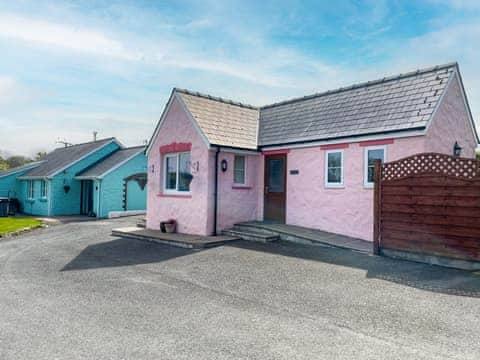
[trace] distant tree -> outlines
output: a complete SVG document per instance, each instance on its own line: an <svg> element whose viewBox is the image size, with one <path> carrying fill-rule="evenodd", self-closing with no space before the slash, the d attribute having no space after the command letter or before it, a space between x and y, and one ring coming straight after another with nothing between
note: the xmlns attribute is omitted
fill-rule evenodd
<svg viewBox="0 0 480 360"><path fill-rule="evenodd" d="M3 157L0 156L0 171L3 171L8 170L9 167L8 164Z"/></svg>
<svg viewBox="0 0 480 360"><path fill-rule="evenodd" d="M480 150L476 152L476 156L477 160L480 160Z"/></svg>
<svg viewBox="0 0 480 360"><path fill-rule="evenodd" d="M35 161L43 160L47 155L47 152L41 151L39 153L38 151L35 157Z"/></svg>
<svg viewBox="0 0 480 360"><path fill-rule="evenodd" d="M32 161L31 159L23 156L11 156L6 159L7 165L8 163L9 168L13 168L24 165Z"/></svg>

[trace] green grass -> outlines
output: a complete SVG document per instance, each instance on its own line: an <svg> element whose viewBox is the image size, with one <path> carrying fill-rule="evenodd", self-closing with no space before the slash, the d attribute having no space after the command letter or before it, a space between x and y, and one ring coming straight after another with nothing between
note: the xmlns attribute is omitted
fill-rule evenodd
<svg viewBox="0 0 480 360"><path fill-rule="evenodd" d="M34 218L22 217L0 217L0 236L10 233L27 228L31 228L40 226L43 223L39 220Z"/></svg>

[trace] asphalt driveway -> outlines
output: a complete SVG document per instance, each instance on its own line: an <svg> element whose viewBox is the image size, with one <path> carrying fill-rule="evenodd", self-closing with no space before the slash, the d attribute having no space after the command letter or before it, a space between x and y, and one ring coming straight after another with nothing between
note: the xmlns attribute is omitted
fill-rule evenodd
<svg viewBox="0 0 480 360"><path fill-rule="evenodd" d="M195 251L109 236L112 228L133 225L135 218L65 224L37 231L13 240L0 241L0 359L316 359L480 359L480 276L471 273L375 257L339 249L294 245L286 243L270 244L239 243L201 251Z"/></svg>

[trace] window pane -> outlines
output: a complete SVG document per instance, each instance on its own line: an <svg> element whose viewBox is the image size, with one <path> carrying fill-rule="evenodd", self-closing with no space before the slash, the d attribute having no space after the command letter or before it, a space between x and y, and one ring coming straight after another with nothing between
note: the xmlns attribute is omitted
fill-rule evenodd
<svg viewBox="0 0 480 360"><path fill-rule="evenodd" d="M342 152L333 152L332 153L328 153L327 158L327 183L333 183L342 184Z"/></svg>
<svg viewBox="0 0 480 360"><path fill-rule="evenodd" d="M190 183L192 179L191 173L190 170L190 153L183 153L179 154L179 156L180 161L179 168L179 186L178 191L189 191L190 189Z"/></svg>
<svg viewBox="0 0 480 360"><path fill-rule="evenodd" d="M341 168L329 168L328 171L328 183L341 183Z"/></svg>
<svg viewBox="0 0 480 360"><path fill-rule="evenodd" d="M31 180L28 183L28 192L29 198L34 198L34 182L35 181Z"/></svg>
<svg viewBox="0 0 480 360"><path fill-rule="evenodd" d="M340 152L336 152L334 153L328 153L328 167L341 167L341 156L342 156Z"/></svg>
<svg viewBox="0 0 480 360"><path fill-rule="evenodd" d="M368 161L367 178L367 182L371 183L374 182L374 167L375 161L376 159L380 159L383 164L384 160L384 149L376 149L372 150L368 150Z"/></svg>
<svg viewBox="0 0 480 360"><path fill-rule="evenodd" d="M377 158L378 159L382 160L383 163L384 159L384 150L382 149L376 149L374 150L368 150L368 165L370 166L374 166L374 162Z"/></svg>
<svg viewBox="0 0 480 360"><path fill-rule="evenodd" d="M234 183L239 184L245 184L245 157L243 156L235 156L234 161Z"/></svg>
<svg viewBox="0 0 480 360"><path fill-rule="evenodd" d="M284 165L284 161L280 159L268 159L268 187L269 187L268 191L274 193L284 193L284 174L285 170Z"/></svg>
<svg viewBox="0 0 480 360"><path fill-rule="evenodd" d="M175 156L170 156L166 158L166 180L165 184L166 189L176 190L176 187L177 165L177 157Z"/></svg>
<svg viewBox="0 0 480 360"><path fill-rule="evenodd" d="M374 182L374 167L370 166L368 168L368 182Z"/></svg>

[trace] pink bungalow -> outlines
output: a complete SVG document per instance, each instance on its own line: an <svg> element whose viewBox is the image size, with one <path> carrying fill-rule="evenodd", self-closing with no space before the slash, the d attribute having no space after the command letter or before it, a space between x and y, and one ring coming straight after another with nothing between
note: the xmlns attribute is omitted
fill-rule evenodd
<svg viewBox="0 0 480 360"><path fill-rule="evenodd" d="M453 153L454 147L461 148L462 157L474 157L478 139L457 63L453 63L382 79L261 107L256 107L184 90L174 89L147 148L149 176L148 185L147 228L158 229L161 221L176 218L179 232L206 235L215 234L240 222L255 220L273 221L336 233L372 241L373 223L373 163L375 159L390 161L423 152Z"/></svg>

